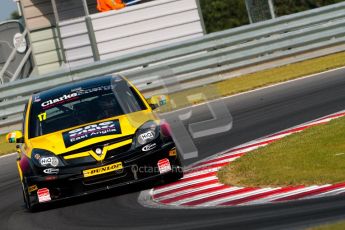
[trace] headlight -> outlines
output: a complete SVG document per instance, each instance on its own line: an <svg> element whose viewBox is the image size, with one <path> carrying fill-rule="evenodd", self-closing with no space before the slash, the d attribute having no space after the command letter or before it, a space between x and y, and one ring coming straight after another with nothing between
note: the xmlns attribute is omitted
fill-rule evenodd
<svg viewBox="0 0 345 230"><path fill-rule="evenodd" d="M57 157L41 157L39 160L40 165L44 167L48 166L57 167L59 165L59 161Z"/></svg>
<svg viewBox="0 0 345 230"><path fill-rule="evenodd" d="M50 167L54 167L63 166L63 162L56 156L48 151L40 149L34 149L32 155L32 159L35 165L39 167L43 167L47 168Z"/></svg>
<svg viewBox="0 0 345 230"><path fill-rule="evenodd" d="M151 121L149 121L140 127L137 132L134 140L136 144L136 147L144 145L156 139L159 135L159 127L155 122Z"/></svg>
<svg viewBox="0 0 345 230"><path fill-rule="evenodd" d="M138 136L137 140L140 145L143 145L155 139L155 131L148 130L148 131L143 133Z"/></svg>

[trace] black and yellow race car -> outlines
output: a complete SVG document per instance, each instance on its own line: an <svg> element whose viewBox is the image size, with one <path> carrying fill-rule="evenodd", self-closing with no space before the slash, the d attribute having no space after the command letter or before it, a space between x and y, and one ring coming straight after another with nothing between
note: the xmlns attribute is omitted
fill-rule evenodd
<svg viewBox="0 0 345 230"><path fill-rule="evenodd" d="M169 125L165 122L158 119L153 110L156 105L150 104L136 88L123 77L117 75L99 77L89 80L72 83L32 95L25 108L23 130L9 133L7 138L10 143L20 143L19 154L17 164L23 191L24 199L27 208L31 209L40 204L88 194L151 179L166 178L177 180L183 176L181 165L174 142L171 137ZM156 103L166 104L167 97L162 96L155 98Z"/></svg>

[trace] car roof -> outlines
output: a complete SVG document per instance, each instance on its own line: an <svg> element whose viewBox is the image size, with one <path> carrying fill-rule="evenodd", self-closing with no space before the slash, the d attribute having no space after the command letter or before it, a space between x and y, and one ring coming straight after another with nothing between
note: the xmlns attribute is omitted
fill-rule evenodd
<svg viewBox="0 0 345 230"><path fill-rule="evenodd" d="M42 100L48 100L55 97L70 93L75 89L82 88L90 88L108 85L112 84L113 79L116 79L116 81L121 81L125 80L122 76L118 75L106 75L102 76L96 77L90 79L78 81L76 81L56 87L55 87L51 89L40 92L33 95L32 98L38 98Z"/></svg>

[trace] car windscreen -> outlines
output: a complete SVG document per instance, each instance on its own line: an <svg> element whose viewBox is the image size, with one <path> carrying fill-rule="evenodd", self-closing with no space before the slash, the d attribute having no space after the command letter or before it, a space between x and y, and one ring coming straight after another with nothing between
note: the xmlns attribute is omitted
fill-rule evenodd
<svg viewBox="0 0 345 230"><path fill-rule="evenodd" d="M33 101L29 119L29 138L32 138L52 133L58 131L85 124L121 115L135 112L147 109L140 97L133 88L127 82L123 81L121 84L113 85L100 86L89 88L78 88L64 94L56 95L52 98L43 100L39 98L34 98Z"/></svg>

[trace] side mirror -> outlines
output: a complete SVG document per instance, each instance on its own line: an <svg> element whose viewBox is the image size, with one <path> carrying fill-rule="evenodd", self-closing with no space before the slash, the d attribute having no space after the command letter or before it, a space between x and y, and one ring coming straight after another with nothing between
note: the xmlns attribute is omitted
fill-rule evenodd
<svg viewBox="0 0 345 230"><path fill-rule="evenodd" d="M156 95L152 96L152 97L148 99L148 103L149 103L152 109L155 109L161 106L162 106L166 105L170 103L170 99L169 96L165 95Z"/></svg>
<svg viewBox="0 0 345 230"><path fill-rule="evenodd" d="M149 105L153 111L154 110L157 109L159 106L157 104L153 104L149 103Z"/></svg>
<svg viewBox="0 0 345 230"><path fill-rule="evenodd" d="M14 131L9 133L8 133L6 137L7 142L10 143L24 143L24 140L23 135L21 131Z"/></svg>

